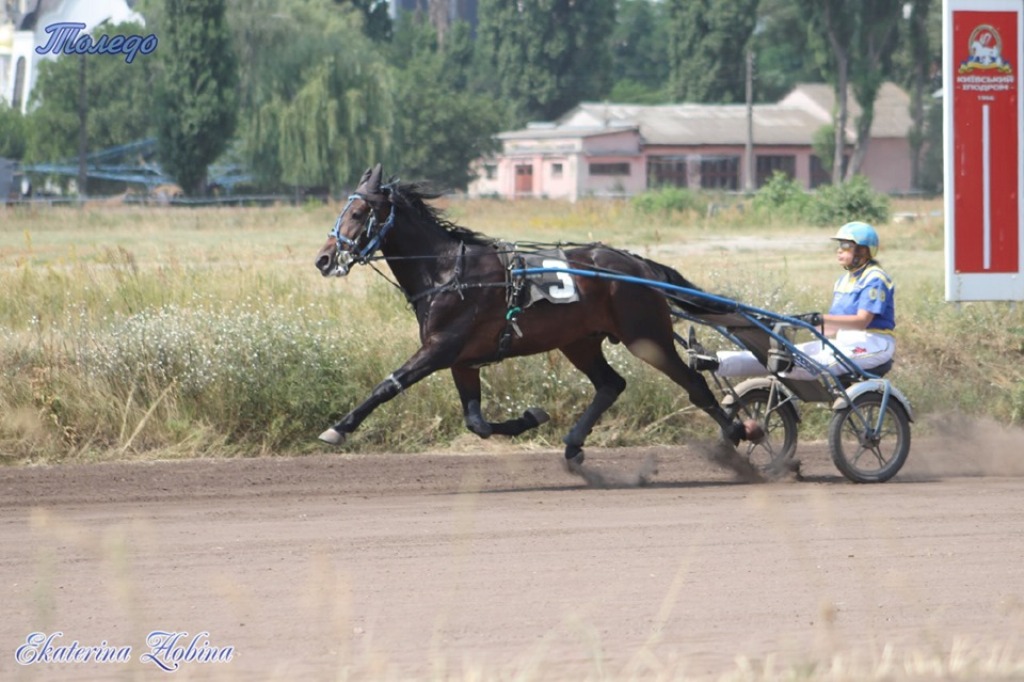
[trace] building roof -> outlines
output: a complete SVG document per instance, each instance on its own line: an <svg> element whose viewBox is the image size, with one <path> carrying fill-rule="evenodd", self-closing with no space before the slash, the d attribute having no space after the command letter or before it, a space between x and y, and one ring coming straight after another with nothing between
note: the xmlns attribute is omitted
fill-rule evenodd
<svg viewBox="0 0 1024 682"><path fill-rule="evenodd" d="M612 135L626 131L635 132L639 130L639 126L635 122L622 125L614 124L606 125L563 126L555 124L540 125L532 124L524 129L500 133L496 136L502 140L519 140L523 139L536 140L575 138L583 138Z"/></svg>
<svg viewBox="0 0 1024 682"><path fill-rule="evenodd" d="M677 104L673 105L628 105L593 103L583 103L559 119L558 126L567 129L605 125L618 127L637 126L647 145L730 145L746 140L748 108L744 105ZM824 123L800 107L771 104L761 104L752 107L754 140L759 144L810 144L815 131Z"/></svg>
<svg viewBox="0 0 1024 682"><path fill-rule="evenodd" d="M524 129L502 133L499 138L504 140L523 139L580 138L637 129L647 145L705 146L710 145L732 145L745 142L747 127L747 105L683 104L647 105L583 102L553 122L531 125ZM832 86L825 84L799 84L780 103L752 105L753 143L760 145L811 145L815 134L821 127L830 123L834 96ZM908 95L895 84L885 82L876 101L872 137L905 137L911 125ZM851 94L849 101L850 117L847 128L849 141L854 142L854 121L861 111Z"/></svg>
<svg viewBox="0 0 1024 682"><path fill-rule="evenodd" d="M904 138L912 126L909 95L897 85L891 82L884 82L880 88L874 106L874 117L871 130L871 137ZM798 85L779 103L797 106L813 112L827 122L831 120L832 111L835 104L835 91L831 85L822 83L807 83ZM848 95L848 130L853 134L856 119L863 112L851 90Z"/></svg>

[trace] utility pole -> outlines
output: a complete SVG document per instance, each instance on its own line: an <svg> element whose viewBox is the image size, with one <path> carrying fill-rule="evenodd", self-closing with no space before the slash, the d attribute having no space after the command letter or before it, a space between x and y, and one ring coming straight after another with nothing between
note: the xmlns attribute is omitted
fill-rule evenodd
<svg viewBox="0 0 1024 682"><path fill-rule="evenodd" d="M745 150L745 167L744 190L748 195L754 191L754 164L753 141L753 68L754 52L748 49L746 57L746 77L745 81L746 91L747 121L747 130Z"/></svg>

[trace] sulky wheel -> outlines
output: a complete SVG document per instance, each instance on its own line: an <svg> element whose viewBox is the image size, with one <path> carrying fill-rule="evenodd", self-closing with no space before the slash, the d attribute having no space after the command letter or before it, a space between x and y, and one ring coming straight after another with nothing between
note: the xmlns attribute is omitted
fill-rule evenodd
<svg viewBox="0 0 1024 682"><path fill-rule="evenodd" d="M894 476L904 464L908 456L911 442L910 419L905 409L897 400L890 398L886 406L880 429L875 434L883 398L882 393L863 393L852 400L857 411L850 407L840 409L835 412L829 427L828 440L833 462L842 474L852 481L860 483L884 482Z"/></svg>
<svg viewBox="0 0 1024 682"><path fill-rule="evenodd" d="M741 442L738 448L760 472L771 475L785 473L796 449L799 417L791 398L778 391L772 391L766 388L756 388L739 395L738 402L732 405L732 414L755 420L764 429L765 437L757 442Z"/></svg>

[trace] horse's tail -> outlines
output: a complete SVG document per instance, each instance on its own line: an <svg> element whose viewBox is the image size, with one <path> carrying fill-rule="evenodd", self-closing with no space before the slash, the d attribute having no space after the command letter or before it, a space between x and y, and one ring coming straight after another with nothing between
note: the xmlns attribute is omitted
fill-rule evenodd
<svg viewBox="0 0 1024 682"><path fill-rule="evenodd" d="M698 315L706 313L719 313L728 312L725 307L702 297L669 290L662 290L666 297L686 312ZM697 292L705 291L686 278L674 268L652 260L638 256L650 269L655 275L656 280L678 287L693 290Z"/></svg>

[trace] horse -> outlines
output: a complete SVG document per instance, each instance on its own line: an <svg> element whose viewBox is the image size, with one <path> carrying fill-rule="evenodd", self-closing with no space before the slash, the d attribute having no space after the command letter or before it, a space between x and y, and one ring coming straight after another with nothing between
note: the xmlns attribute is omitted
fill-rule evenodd
<svg viewBox="0 0 1024 682"><path fill-rule="evenodd" d="M640 283L589 278L558 272L549 297L527 306L523 300L524 279L515 277L508 244L450 222L439 209L428 202L442 196L416 183L382 182L382 166L367 168L314 261L322 277L345 276L354 265L384 259L414 312L419 325L420 349L372 390L369 397L318 437L330 445L340 445L375 409L436 371L449 370L460 397L466 428L483 439L495 435L516 436L549 420L543 408L531 407L518 418L496 423L486 420L482 412L481 367L513 357L526 356L557 349L593 383L594 397L565 437L565 460L571 467L583 464L585 440L602 415L615 403L627 382L608 362L601 347L605 340L623 344L631 353L663 373L687 392L690 400L719 424L723 440L736 447L740 440L757 441L764 433L754 421L738 422L720 406L702 374L685 363L676 351L669 302L666 294ZM565 249L561 268L611 272L692 289L698 288L672 267L597 242ZM692 308L695 304L675 297L674 304Z"/></svg>

